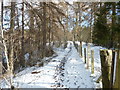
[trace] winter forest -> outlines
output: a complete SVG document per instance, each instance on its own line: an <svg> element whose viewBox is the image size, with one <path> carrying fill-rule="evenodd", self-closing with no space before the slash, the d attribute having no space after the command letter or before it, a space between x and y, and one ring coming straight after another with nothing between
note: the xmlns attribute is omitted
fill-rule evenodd
<svg viewBox="0 0 120 90"><path fill-rule="evenodd" d="M70 0L48 0L44 1L40 0L0 0L0 89L5 89L18 90L27 88L31 88L34 90L35 88L42 89L60 90L63 89L69 90L73 89L77 90L81 88L87 88L91 89L97 88L101 89L102 88L112 89L115 88L120 90L120 0L110 0L110 2L106 2L103 0L99 1L92 1L88 0L84 1Z"/></svg>

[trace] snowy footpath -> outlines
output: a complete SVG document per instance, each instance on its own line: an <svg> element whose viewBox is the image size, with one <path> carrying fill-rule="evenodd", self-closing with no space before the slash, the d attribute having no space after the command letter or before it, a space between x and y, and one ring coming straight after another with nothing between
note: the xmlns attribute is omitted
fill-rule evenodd
<svg viewBox="0 0 120 90"><path fill-rule="evenodd" d="M79 55L79 54L73 45L72 45L69 47L71 50L67 56L64 58L66 59L65 66L63 67L64 69L60 72L59 73L60 75L57 81L60 83L60 87L69 88L94 88L93 80L92 79L90 75L92 74L87 70L85 68L84 62L82 60Z"/></svg>
<svg viewBox="0 0 120 90"><path fill-rule="evenodd" d="M59 56L54 57L49 63L44 65L43 67L35 66L31 67L27 67L26 69L22 71L17 74L16 75L13 79L13 86L15 86L17 88L96 88L95 84L94 77L91 76L91 73L89 69L86 69L86 67L83 61L84 61L82 57L81 59L80 56L76 49L75 48L72 42L68 42L67 48L65 49L60 48L56 48L54 49L56 53ZM7 88L10 86L5 82L7 81L3 80L1 81L0 82L0 88Z"/></svg>

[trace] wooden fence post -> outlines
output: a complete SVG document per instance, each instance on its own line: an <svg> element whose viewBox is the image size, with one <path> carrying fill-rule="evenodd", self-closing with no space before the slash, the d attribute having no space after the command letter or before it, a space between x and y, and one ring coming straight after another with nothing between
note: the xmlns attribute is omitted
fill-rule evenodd
<svg viewBox="0 0 120 90"><path fill-rule="evenodd" d="M76 45L77 52L79 52L79 49L78 44L74 44Z"/></svg>
<svg viewBox="0 0 120 90"><path fill-rule="evenodd" d="M93 75L94 73L94 50L91 50L91 71Z"/></svg>
<svg viewBox="0 0 120 90"><path fill-rule="evenodd" d="M86 63L86 48L84 48L84 55L85 65Z"/></svg>
<svg viewBox="0 0 120 90"><path fill-rule="evenodd" d="M112 89L113 87L113 82L114 80L113 81L114 77L114 69L116 68L115 65L116 61L115 63L116 56L115 58L116 50L112 50L112 58L111 71L111 79L110 83L111 81L110 85Z"/></svg>
<svg viewBox="0 0 120 90"><path fill-rule="evenodd" d="M0 60L0 75L2 75L2 62Z"/></svg>
<svg viewBox="0 0 120 90"><path fill-rule="evenodd" d="M75 41L73 42L76 49L78 52L78 44L75 43Z"/></svg>
<svg viewBox="0 0 120 90"><path fill-rule="evenodd" d="M80 41L80 52L79 50L80 53L81 58L82 56L82 41Z"/></svg>
<svg viewBox="0 0 120 90"><path fill-rule="evenodd" d="M89 61L90 49L90 45L88 43L87 50L87 69L89 69Z"/></svg>
<svg viewBox="0 0 120 90"><path fill-rule="evenodd" d="M115 80L115 82L113 88L118 88L116 89L120 90L120 50L117 51L117 56L116 67Z"/></svg>
<svg viewBox="0 0 120 90"><path fill-rule="evenodd" d="M100 50L101 66L102 76L102 82L103 88L111 88L110 83L110 79L111 69L112 55L112 50Z"/></svg>

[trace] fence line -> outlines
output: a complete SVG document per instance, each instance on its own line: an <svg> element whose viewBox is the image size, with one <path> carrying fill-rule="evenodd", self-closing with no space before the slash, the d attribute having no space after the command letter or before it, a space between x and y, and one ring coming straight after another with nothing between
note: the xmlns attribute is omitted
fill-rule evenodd
<svg viewBox="0 0 120 90"><path fill-rule="evenodd" d="M102 49L104 50L100 50L100 54L101 66L101 73L102 73L100 77L96 80L97 84L102 78L102 82L103 88L119 88L119 90L120 90L120 77L119 79L120 75L120 70L119 72L120 68L120 50L114 50ZM87 44L87 47L83 49L85 51L81 52L81 51L83 47L81 43L80 44L79 49L80 57L84 56L84 61L87 66L87 69L89 69L90 65L90 57L91 59L91 74L94 74L94 59L95 61L94 53L97 53L93 51L95 50L91 50L90 52L90 44Z"/></svg>

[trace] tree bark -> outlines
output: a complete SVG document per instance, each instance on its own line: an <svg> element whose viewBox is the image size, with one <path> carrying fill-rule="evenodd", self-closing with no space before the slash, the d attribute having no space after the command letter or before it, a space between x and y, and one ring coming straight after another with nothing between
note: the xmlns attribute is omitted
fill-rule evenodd
<svg viewBox="0 0 120 90"><path fill-rule="evenodd" d="M19 19L19 9L17 9L17 29L20 30Z"/></svg>
<svg viewBox="0 0 120 90"><path fill-rule="evenodd" d="M10 29L12 33L14 31L15 21L15 2L11 2L11 16L10 25Z"/></svg>
<svg viewBox="0 0 120 90"><path fill-rule="evenodd" d="M21 52L20 61L20 65L23 67L25 67L25 64L24 53L25 55L24 50L24 0L23 0L22 5L22 25L21 38Z"/></svg>
<svg viewBox="0 0 120 90"><path fill-rule="evenodd" d="M30 31L33 31L34 29L34 16L32 11L31 9L29 13L30 15Z"/></svg>
<svg viewBox="0 0 120 90"><path fill-rule="evenodd" d="M2 61L0 61L0 77L2 74ZM0 59L1 59L1 58L0 57Z"/></svg>
<svg viewBox="0 0 120 90"><path fill-rule="evenodd" d="M116 17L115 19L116 11L116 5L114 1L112 4L112 26L111 33L110 37L111 35L110 40L111 38L110 43L110 48L113 48L114 44L113 46L114 42L113 44L114 40L114 35L113 37L114 33L114 30L116 22Z"/></svg>
<svg viewBox="0 0 120 90"><path fill-rule="evenodd" d="M4 11L3 7L4 9L3 1L4 0L1 0L1 27L3 30L3 9Z"/></svg>
<svg viewBox="0 0 120 90"><path fill-rule="evenodd" d="M13 36L15 23L15 2L11 2L11 14L10 27L10 42L9 40L10 46L10 50L9 59L10 73L11 76L10 83L12 86L12 79L14 67L14 61L13 63L14 59L14 40Z"/></svg>
<svg viewBox="0 0 120 90"><path fill-rule="evenodd" d="M46 49L45 51L46 45L46 4L47 3L43 2L43 14L42 27L43 39L43 52L42 50L43 54L42 57L44 57L46 53Z"/></svg>
<svg viewBox="0 0 120 90"><path fill-rule="evenodd" d="M5 52L5 55L7 63L7 71L9 71L10 70L8 58L8 53L6 43L4 39L4 35L3 24L3 9L4 11L3 6L3 0L1 2L1 35L3 47L3 50L1 50ZM1 53L2 53L2 52L1 51ZM2 59L1 58L1 60L2 60Z"/></svg>

